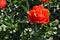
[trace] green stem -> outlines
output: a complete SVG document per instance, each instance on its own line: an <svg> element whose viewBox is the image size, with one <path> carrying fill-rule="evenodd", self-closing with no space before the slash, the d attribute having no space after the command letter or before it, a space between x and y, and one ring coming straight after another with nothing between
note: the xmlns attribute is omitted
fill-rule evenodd
<svg viewBox="0 0 60 40"><path fill-rule="evenodd" d="M26 0L27 9L29 10L29 5L28 0Z"/></svg>
<svg viewBox="0 0 60 40"><path fill-rule="evenodd" d="M35 32L37 32L38 31L37 26L37 24L35 24Z"/></svg>

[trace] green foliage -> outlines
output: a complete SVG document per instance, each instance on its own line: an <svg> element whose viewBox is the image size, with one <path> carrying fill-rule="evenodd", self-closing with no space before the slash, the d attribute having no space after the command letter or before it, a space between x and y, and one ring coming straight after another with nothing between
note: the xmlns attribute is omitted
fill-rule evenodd
<svg viewBox="0 0 60 40"><path fill-rule="evenodd" d="M50 2L46 3L42 3L41 0L7 0L7 4L6 8L2 9L1 11L0 9L0 40L46 40L52 37L53 39L55 35L56 36L60 37L59 34L60 36L60 30L59 32L60 28L60 1L58 0L50 0ZM27 19L27 11L31 9L34 5L43 5L44 7L49 9L50 13L50 22L49 23L44 25L34 24L30 24ZM52 38L51 40L53 40ZM56 40L57 40L57 39L56 38ZM59 39L58 38L58 40L59 40Z"/></svg>

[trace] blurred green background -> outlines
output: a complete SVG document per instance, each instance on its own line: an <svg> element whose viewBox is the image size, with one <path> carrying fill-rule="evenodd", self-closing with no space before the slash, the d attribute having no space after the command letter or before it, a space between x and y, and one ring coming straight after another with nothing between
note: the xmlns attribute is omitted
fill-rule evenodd
<svg viewBox="0 0 60 40"><path fill-rule="evenodd" d="M50 1L46 3L42 3L41 0L7 0L7 3L6 8L5 8L1 10L0 11L0 40L60 40L60 1L58 0L50 0ZM27 11L31 9L34 5L44 5L45 8L49 9L50 13L50 22L49 23L44 25L34 24L33 25L29 23L27 18L28 14L27 16Z"/></svg>

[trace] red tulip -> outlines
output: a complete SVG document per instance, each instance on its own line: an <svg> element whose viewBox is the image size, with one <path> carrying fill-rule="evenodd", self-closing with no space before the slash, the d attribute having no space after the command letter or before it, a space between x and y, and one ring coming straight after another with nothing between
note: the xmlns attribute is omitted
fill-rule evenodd
<svg viewBox="0 0 60 40"><path fill-rule="evenodd" d="M5 0L0 0L0 9L6 8L5 7L7 3L7 1Z"/></svg>
<svg viewBox="0 0 60 40"><path fill-rule="evenodd" d="M30 11L26 12L28 13L28 21L33 24L36 23L41 24L45 24L49 22L49 10L40 5L36 5L38 6L33 6L33 7Z"/></svg>
<svg viewBox="0 0 60 40"><path fill-rule="evenodd" d="M43 2L48 2L50 0L40 0Z"/></svg>

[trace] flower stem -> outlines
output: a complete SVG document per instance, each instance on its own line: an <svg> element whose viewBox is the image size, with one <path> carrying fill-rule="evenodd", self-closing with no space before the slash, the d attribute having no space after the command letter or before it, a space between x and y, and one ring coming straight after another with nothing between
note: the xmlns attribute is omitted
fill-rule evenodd
<svg viewBox="0 0 60 40"><path fill-rule="evenodd" d="M37 24L35 24L35 32L39 31L37 29Z"/></svg>

